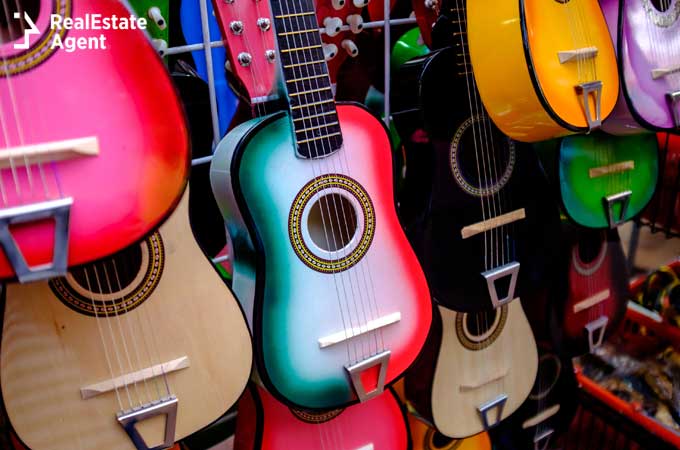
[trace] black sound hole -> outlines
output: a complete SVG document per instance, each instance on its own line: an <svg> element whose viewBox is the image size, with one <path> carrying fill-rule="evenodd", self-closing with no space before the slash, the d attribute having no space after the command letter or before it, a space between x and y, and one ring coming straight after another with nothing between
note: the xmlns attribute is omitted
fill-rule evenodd
<svg viewBox="0 0 680 450"><path fill-rule="evenodd" d="M39 15L40 11L40 0L5 0L0 7L2 10L0 13L0 44L16 40L22 38L25 29L30 28L23 17L26 12L35 23ZM14 16L18 12L21 19L15 19Z"/></svg>
<svg viewBox="0 0 680 450"><path fill-rule="evenodd" d="M491 188L497 184L503 176L509 163L510 153L509 141L490 121L486 120L472 122L471 126L466 129L461 138L457 152L458 164L463 178L472 186L483 191Z"/></svg>
<svg viewBox="0 0 680 450"><path fill-rule="evenodd" d="M673 0L650 0L655 9L659 11L660 12L665 12L670 8L672 1Z"/></svg>
<svg viewBox="0 0 680 450"><path fill-rule="evenodd" d="M492 327L496 318L497 310L485 311L474 313L467 313L465 319L466 323L466 327L471 336L480 337L489 331Z"/></svg>
<svg viewBox="0 0 680 450"><path fill-rule="evenodd" d="M132 283L139 272L141 268L142 258L142 248L138 243L128 248L103 261L77 268L72 270L71 274L78 284L83 288L95 293L108 294L112 294L120 291Z"/></svg>
<svg viewBox="0 0 680 450"><path fill-rule="evenodd" d="M450 443L454 441L454 439L447 437L440 433L441 432L436 431L433 436L432 439L432 443L434 447L434 449L445 449Z"/></svg>
<svg viewBox="0 0 680 450"><path fill-rule="evenodd" d="M586 231L584 230L580 235L578 245L577 244L579 259L585 263L590 263L595 260L601 251L603 236L601 232L596 230L590 230Z"/></svg>
<svg viewBox="0 0 680 450"><path fill-rule="evenodd" d="M335 193L324 195L311 206L307 222L309 232L312 239L317 246L322 249L328 251L336 251L347 246L355 234L358 226L357 217L355 210L351 202L345 196Z"/></svg>

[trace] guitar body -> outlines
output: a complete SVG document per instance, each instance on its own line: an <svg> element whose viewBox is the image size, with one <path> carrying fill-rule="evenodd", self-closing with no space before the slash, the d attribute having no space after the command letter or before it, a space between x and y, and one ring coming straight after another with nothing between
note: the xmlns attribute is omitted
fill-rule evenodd
<svg viewBox="0 0 680 450"><path fill-rule="evenodd" d="M99 154L52 161L49 157L40 165L29 156L14 158L15 171L3 168L0 177L7 198L2 207L25 205L68 197L73 198L68 229L68 265L72 266L107 256L136 242L156 228L176 203L185 185L188 167L188 139L182 111L170 80L160 60L142 32L103 30L108 50L66 52L58 47L51 50L48 37L49 15L58 11L73 17L83 17L87 14L126 17L130 14L120 2L109 0L42 0L38 12L29 12L41 34L30 36L30 47L27 51L14 50L12 41L0 46L0 106L7 129L0 139L0 149L21 150L22 146L54 143L83 138L96 138ZM29 266L36 266L51 261L55 228L50 221L30 222L11 232ZM0 277L9 278L15 274L4 252L0 257ZM93 36L94 32L72 29L63 38L84 38Z"/></svg>
<svg viewBox="0 0 680 450"><path fill-rule="evenodd" d="M251 368L250 337L241 311L226 285L192 239L188 216L188 191L175 212L159 230L144 241L103 262L75 269L66 277L45 282L9 286L6 293L0 372L3 396L11 423L24 443L33 450L71 450L78 447L117 450L132 450L136 448L115 417L120 411L157 401L168 394L176 396L178 403L174 440L179 440L214 421L236 401L245 387ZM150 446L164 432L165 421L149 419L138 423L137 428ZM118 378L118 390L102 388L102 384ZM127 375L127 387L123 386L122 375Z"/></svg>
<svg viewBox="0 0 680 450"><path fill-rule="evenodd" d="M631 219L639 214L651 200L657 185L658 175L658 144L655 134L645 134L626 136L610 136L599 132L587 135L571 136L555 142L539 144L541 153L547 158L557 157L556 161L560 195L564 211L571 220L581 226L592 228L609 228ZM622 195L627 192L631 193L616 201L617 193ZM627 208L622 208L627 201Z"/></svg>
<svg viewBox="0 0 680 450"><path fill-rule="evenodd" d="M625 256L616 230L605 231L584 230L572 232L571 247L567 253L569 260L569 283L568 296L563 310L562 321L562 337L575 354L582 354L590 350L587 330L586 326L599 320L603 317L607 317L604 339L616 331L620 322L625 314L629 294L628 289L628 273ZM595 332L594 338L596 341L599 334Z"/></svg>
<svg viewBox="0 0 680 450"><path fill-rule="evenodd" d="M607 18L612 37L617 47L618 59L620 68L622 95L618 103L623 103L627 109L623 109L621 119L606 128L608 132L626 133L627 130L638 128L637 122L647 129L659 131L677 131L680 126L680 79L677 73L680 62L680 2L673 0L659 3L651 0L601 0L601 6ZM675 92L676 101L668 97Z"/></svg>
<svg viewBox="0 0 680 450"><path fill-rule="evenodd" d="M411 448L408 429L404 412L395 394L390 389L369 402L338 410L316 413L289 409L260 386L250 385L239 402L238 409L239 413L235 437L234 450L272 450L341 448L345 449L406 450Z"/></svg>
<svg viewBox="0 0 680 450"><path fill-rule="evenodd" d="M532 0L494 0L490 2L468 2L468 19L470 55L481 97L491 118L505 134L519 141L534 142L578 132L586 132L598 125L587 119L588 113L593 120L597 117L595 95L588 95L588 112L585 107L584 96L576 91L581 83L602 82L599 98L600 119L604 120L611 112L617 101L619 86L615 52L604 17L597 0L544 1ZM561 63L559 55L567 58L567 52L594 48L598 51L588 57L578 56Z"/></svg>
<svg viewBox="0 0 680 450"><path fill-rule="evenodd" d="M232 131L218 147L210 169L213 191L227 223L234 250L234 290L252 321L260 376L270 392L294 405L309 409L328 409L344 406L357 400L345 366L386 350L391 351L384 384L391 383L412 363L425 340L431 319L431 303L425 279L402 231L394 210L389 139L382 124L364 109L351 105L338 106L339 123L345 139L343 148L325 158L313 160L296 157L289 117L281 114L245 123ZM342 226L348 234L331 238L346 246L334 251L329 245L315 209L332 207L341 218L335 230ZM322 348L320 339L351 328L364 330L361 334ZM374 331L366 328L369 321L400 313L400 320Z"/></svg>
<svg viewBox="0 0 680 450"><path fill-rule="evenodd" d="M494 307L487 282L482 274L511 262L519 262L520 266L514 298L521 297L523 285L542 284L544 271L552 253L557 251L552 233L559 225L557 214L538 161L532 151L502 135L485 114L481 106L473 113L468 106L467 83L456 65L456 48L449 47L409 61L395 75L394 122L405 145L407 171L400 201L400 215L410 241L426 274L433 297L436 302L456 311L480 311ZM510 213L520 213L525 217L472 235L465 234L473 225ZM503 298L502 288L498 288L498 297Z"/></svg>
<svg viewBox="0 0 680 450"><path fill-rule="evenodd" d="M408 421L413 443L413 450L491 450L491 442L487 433L481 433L462 440L460 439L449 438L443 435L436 430L417 418L412 414L408 414Z"/></svg>

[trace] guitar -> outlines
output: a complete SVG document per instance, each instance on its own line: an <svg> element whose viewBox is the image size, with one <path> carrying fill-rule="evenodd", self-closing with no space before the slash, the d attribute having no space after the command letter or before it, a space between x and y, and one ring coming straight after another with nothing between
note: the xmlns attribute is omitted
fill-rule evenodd
<svg viewBox="0 0 680 450"><path fill-rule="evenodd" d="M588 135L570 136L562 139L536 144L546 169L553 174L552 178L559 183L559 194L564 212L572 222L584 227L595 228L614 228L638 215L650 201L656 189L659 169L658 164L658 145L655 134L644 134L625 136L610 136L603 133L593 133Z"/></svg>
<svg viewBox="0 0 680 450"><path fill-rule="evenodd" d="M225 48L211 48L212 60L212 69L215 86L215 95L220 133L220 137L225 135L234 116L238 101L235 95L230 88L227 82L225 64L227 59ZM203 39L200 13L199 0L183 0L180 6L180 17L182 33L187 44L203 43ZM198 75L207 82L208 74L205 52L201 49L191 53ZM220 31L211 2L206 2L210 37L219 36Z"/></svg>
<svg viewBox="0 0 680 450"><path fill-rule="evenodd" d="M562 323L562 338L575 355L591 352L616 330L624 316L629 296L628 289L628 273L625 256L616 230L605 231L582 229L571 231L570 247L565 256L569 258L569 281L568 296L561 315Z"/></svg>
<svg viewBox="0 0 680 450"><path fill-rule="evenodd" d="M326 60L331 81L335 84L338 71L347 58L356 58L359 54L359 49L354 40L354 35L363 32L362 10L369 2L365 0L353 0L349 2L345 0L317 0L315 3L319 26L323 29L322 43L324 56ZM377 0L373 0L377 3L382 3ZM347 30L342 29L347 26Z"/></svg>
<svg viewBox="0 0 680 450"><path fill-rule="evenodd" d="M536 142L577 132L589 132L599 127L612 111L617 100L619 85L615 52L604 17L597 0L553 0L549 1L521 0L494 0L490 2L470 2L468 9L469 43L471 59L481 96L489 114L498 127L511 138L527 142Z"/></svg>
<svg viewBox="0 0 680 450"><path fill-rule="evenodd" d="M251 368L250 336L238 304L210 262L191 239L192 233L188 218L188 191L173 214L159 230L142 241L103 261L71 270L67 276L45 282L7 286L0 360L0 377L6 409L17 434L33 450L69 450L77 447L128 450L154 448L156 440L167 446L209 424L225 412L238 398L246 384Z"/></svg>
<svg viewBox="0 0 680 450"><path fill-rule="evenodd" d="M341 409L319 412L291 409L279 402L263 388L251 384L238 402L238 416L233 450L288 450L294 448L302 449L373 450L406 450L411 448L409 434L405 414L395 394L390 389L369 402Z"/></svg>
<svg viewBox="0 0 680 450"><path fill-rule="evenodd" d="M492 450L491 443L488 433L481 433L465 439L455 439L447 437L417 418L413 414L409 414L408 419L409 427L414 445L412 450Z"/></svg>
<svg viewBox="0 0 680 450"><path fill-rule="evenodd" d="M408 237L424 269L434 300L441 305L456 311L471 312L495 308L521 297L523 286L542 285L547 262L557 251L553 235L559 226L558 216L538 162L533 152L503 135L491 122L479 100L474 77L467 66L464 23L464 0L451 2L449 16L459 43L410 60L394 76L393 119L405 147L407 171L400 202L400 215Z"/></svg>
<svg viewBox="0 0 680 450"><path fill-rule="evenodd" d="M612 39L616 45L621 81L621 93L617 107L615 117L605 123L605 131L617 134L628 134L641 131L640 124L645 128L660 131L677 131L680 127L680 79L677 74L680 70L680 3L676 0L601 0L600 3L608 22Z"/></svg>
<svg viewBox="0 0 680 450"><path fill-rule="evenodd" d="M69 0L49 1L32 2L26 12L41 33L28 35L28 49L15 49L14 44L21 43L23 22L0 23L0 114L4 130L0 138L0 197L2 204L0 211L0 278L16 277L23 282L63 275L67 266L82 264L111 254L139 240L156 228L176 203L185 185L188 167L187 131L179 102L162 63L140 31L102 30L108 49L68 52L58 46L51 48L51 39L58 35L63 39L84 39L91 34L75 29L52 33L49 29L50 13L82 18L87 14L128 17L127 10L118 2L110 0L76 1ZM1 17L12 17L14 10L7 11ZM54 80L59 80L60 89L54 89Z"/></svg>
<svg viewBox="0 0 680 450"><path fill-rule="evenodd" d="M383 124L362 107L334 103L312 0L292 3L274 0L272 6L285 87L290 99L290 110L239 125L219 144L211 165L212 188L227 224L234 250L234 290L252 322L259 376L270 393L296 407L310 409L333 409L372 398L403 373L416 357L426 337L431 319L431 305L427 284L398 221L394 208L389 137Z"/></svg>
<svg viewBox="0 0 680 450"><path fill-rule="evenodd" d="M526 399L532 387L537 371L538 359L534 337L518 300L498 308L478 313L459 313L438 305L432 330L424 350L414 366L407 374L405 380L406 397L417 413L437 428L444 436L461 439L491 429L512 414Z"/></svg>
<svg viewBox="0 0 680 450"><path fill-rule="evenodd" d="M168 49L169 37L169 0L130 0L129 3L136 15L147 20L147 25L146 30L152 39L152 43L162 57Z"/></svg>

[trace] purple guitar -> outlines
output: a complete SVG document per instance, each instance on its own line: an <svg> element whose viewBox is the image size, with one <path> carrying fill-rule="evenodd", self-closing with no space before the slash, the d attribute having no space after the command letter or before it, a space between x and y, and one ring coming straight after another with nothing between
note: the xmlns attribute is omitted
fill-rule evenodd
<svg viewBox="0 0 680 450"><path fill-rule="evenodd" d="M603 125L604 130L613 134L629 134L641 132L643 128L659 131L680 131L680 0L600 0L601 6L605 14L612 37L616 45L621 75L621 93L615 110Z"/></svg>

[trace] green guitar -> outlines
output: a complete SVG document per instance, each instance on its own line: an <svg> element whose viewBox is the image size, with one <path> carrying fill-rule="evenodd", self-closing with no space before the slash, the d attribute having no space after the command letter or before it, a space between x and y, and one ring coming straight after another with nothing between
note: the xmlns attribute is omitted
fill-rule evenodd
<svg viewBox="0 0 680 450"><path fill-rule="evenodd" d="M646 207L656 188L658 177L658 146L655 134L644 134L625 136L610 136L603 133L594 133L586 135L576 135L563 138L559 140L536 144L548 171L555 170L554 174L559 180L559 188L564 210L569 219L581 226L592 228L613 228L635 217ZM547 162L554 157L555 161Z"/></svg>

